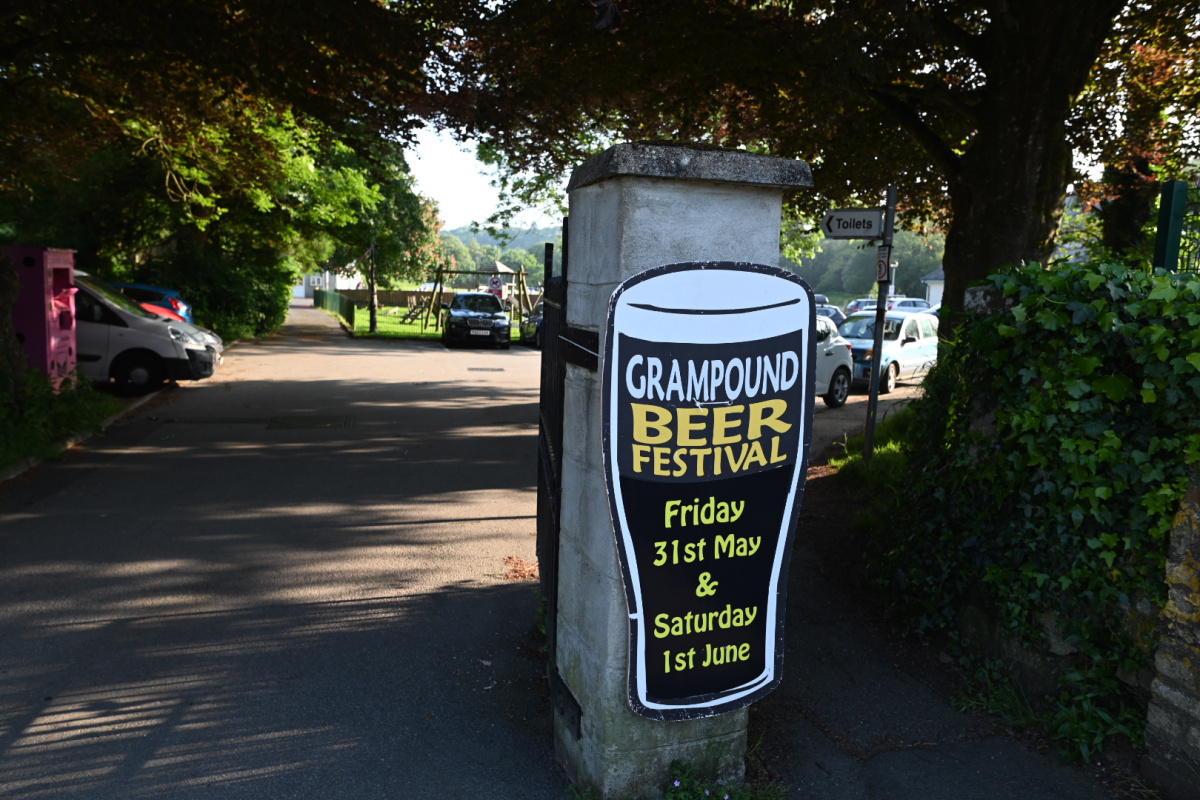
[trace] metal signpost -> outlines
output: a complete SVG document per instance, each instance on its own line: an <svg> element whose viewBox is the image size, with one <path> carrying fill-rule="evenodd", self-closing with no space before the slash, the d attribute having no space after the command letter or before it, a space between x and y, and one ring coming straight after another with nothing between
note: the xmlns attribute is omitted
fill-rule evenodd
<svg viewBox="0 0 1200 800"><path fill-rule="evenodd" d="M898 190L898 186L890 185L887 190L886 203L886 214L882 232L883 240L877 254L877 274L878 286L872 358L869 386L868 412L864 448L864 458L869 459L873 456L874 439L882 361L883 334L886 318L887 300L891 275L890 260L892 250L895 214Z"/></svg>
<svg viewBox="0 0 1200 800"><path fill-rule="evenodd" d="M898 190L898 186L892 185L887 190L886 209L838 209L827 211L822 220L821 228L827 238L840 239L882 239L882 244L877 251L877 276L878 286L867 421L864 451L864 457L869 459L873 455L874 432L878 399L882 352L882 339L891 274L891 260L895 212Z"/></svg>

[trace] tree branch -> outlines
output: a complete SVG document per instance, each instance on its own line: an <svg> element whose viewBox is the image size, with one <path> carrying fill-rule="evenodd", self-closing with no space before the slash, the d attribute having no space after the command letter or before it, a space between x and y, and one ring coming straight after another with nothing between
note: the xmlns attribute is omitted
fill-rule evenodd
<svg viewBox="0 0 1200 800"><path fill-rule="evenodd" d="M960 158L931 127L926 124L911 106L900 99L878 88L868 88L866 93L892 115L903 128L909 132L926 151L934 163L947 179L952 182L959 178Z"/></svg>
<svg viewBox="0 0 1200 800"><path fill-rule="evenodd" d="M984 63L985 50L982 46L978 37L964 30L942 11L931 15L930 21L935 31L951 45L976 62L986 74L988 65Z"/></svg>

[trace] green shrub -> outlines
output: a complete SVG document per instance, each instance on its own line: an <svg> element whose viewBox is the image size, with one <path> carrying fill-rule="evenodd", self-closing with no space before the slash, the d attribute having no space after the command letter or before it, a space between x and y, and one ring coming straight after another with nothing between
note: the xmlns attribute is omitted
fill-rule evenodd
<svg viewBox="0 0 1200 800"><path fill-rule="evenodd" d="M112 398L97 391L85 380L74 379L65 382L61 392L56 395L43 372L30 370L24 382L21 397L0 397L0 430L5 432L0 438L0 470L6 469L28 458L46 458L58 454L57 446L74 436L99 430L103 420L120 409L120 404Z"/></svg>
<svg viewBox="0 0 1200 800"><path fill-rule="evenodd" d="M1015 305L1002 313L968 320L927 381L925 398L915 407L906 449L917 507L872 554L876 581L886 587L918 630L947 626L965 598L985 605L1026 642L1039 647L1045 635L1039 621L1047 611L1058 615L1067 638L1079 647L1081 668L1071 671L1060 698L1057 729L1090 737L1082 752L1089 754L1108 733L1128 730L1128 701L1115 674L1146 664L1155 644L1153 630L1127 630L1130 609L1141 600L1163 603L1165 548L1172 520L1200 454L1200 280L1111 263L1015 267L991 279Z"/></svg>
<svg viewBox="0 0 1200 800"><path fill-rule="evenodd" d="M265 249L229 253L214 249L203 254L184 253L171 260L151 263L141 272L148 282L177 289L186 300L193 304L196 323L215 330L225 340L262 337L276 331L285 321L298 274L291 260Z"/></svg>

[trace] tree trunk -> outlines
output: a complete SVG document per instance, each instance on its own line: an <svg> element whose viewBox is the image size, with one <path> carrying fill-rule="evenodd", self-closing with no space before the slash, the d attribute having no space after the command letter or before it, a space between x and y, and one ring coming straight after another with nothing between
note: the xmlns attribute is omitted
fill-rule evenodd
<svg viewBox="0 0 1200 800"><path fill-rule="evenodd" d="M13 322L13 313L22 285L15 266L4 252L0 250L0 402L11 410L19 410L24 393L28 364L24 350L17 338Z"/></svg>
<svg viewBox="0 0 1200 800"><path fill-rule="evenodd" d="M977 126L974 140L947 177L953 221L947 236L943 264L946 278L944 300L952 330L967 287L981 281L1003 265L1033 262L1045 263L1053 253L1072 171L1072 160L1065 127L1073 100L1081 92L1123 0L1096 0L1090 3L1051 3L1023 0L1002 5L980 44L980 58L987 68L987 86L975 111Z"/></svg>
<svg viewBox="0 0 1200 800"><path fill-rule="evenodd" d="M950 193L954 222L947 235L943 261L945 276L944 305L953 312L961 310L965 289L983 280L1004 265L1034 262L1045 264L1053 252L1064 206L1066 187L1071 174L1071 154L1060 130L1057 135L1047 133L1023 138L1021 147L1011 140L993 142L976 142L964 161L962 179L951 184Z"/></svg>
<svg viewBox="0 0 1200 800"><path fill-rule="evenodd" d="M1161 188L1146 158L1139 158L1124 166L1105 166L1103 180L1107 189L1113 193L1113 197L1103 200L1098 210L1102 226L1102 245L1109 252L1120 257L1130 256L1146 245L1145 225L1154 217L1156 204Z"/></svg>

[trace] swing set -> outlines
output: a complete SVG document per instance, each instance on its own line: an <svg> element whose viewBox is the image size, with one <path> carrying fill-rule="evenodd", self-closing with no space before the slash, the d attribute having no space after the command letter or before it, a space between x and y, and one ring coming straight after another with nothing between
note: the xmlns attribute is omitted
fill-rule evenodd
<svg viewBox="0 0 1200 800"><path fill-rule="evenodd" d="M414 307L409 313L410 317L421 317L422 332L430 327L430 316L434 317L432 325L435 331L440 330L442 316L440 310L446 276L475 275L494 277L505 274L495 271L446 269L439 266L434 281L434 289L426 303ZM515 286L513 292L516 296L517 326L526 317L532 314L535 307L542 299L544 292L540 292L534 301L530 299L524 268L513 273L516 277Z"/></svg>

